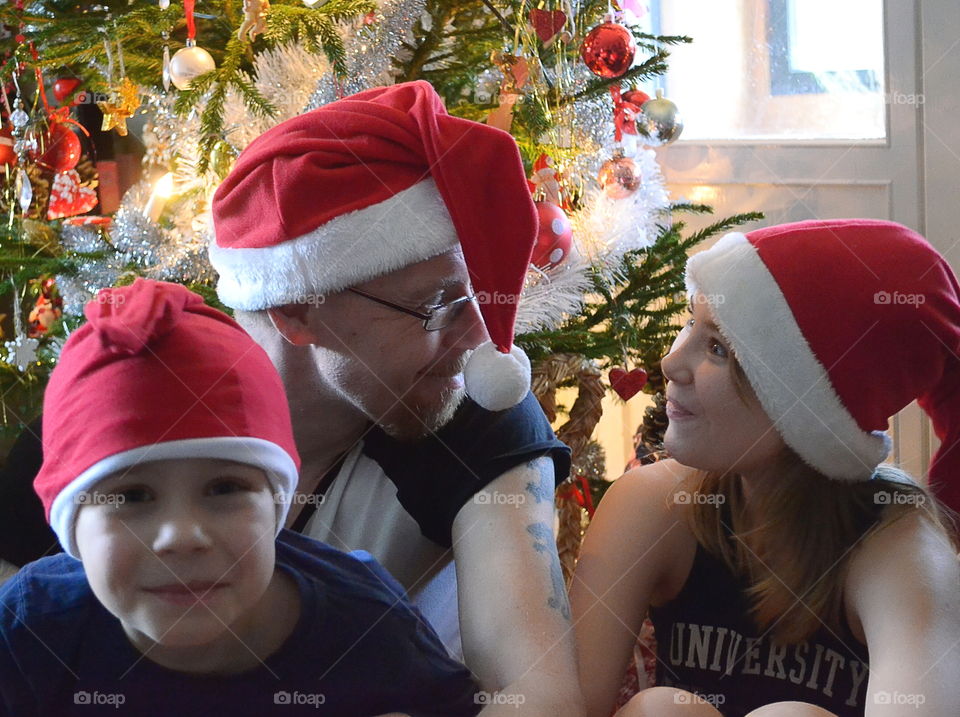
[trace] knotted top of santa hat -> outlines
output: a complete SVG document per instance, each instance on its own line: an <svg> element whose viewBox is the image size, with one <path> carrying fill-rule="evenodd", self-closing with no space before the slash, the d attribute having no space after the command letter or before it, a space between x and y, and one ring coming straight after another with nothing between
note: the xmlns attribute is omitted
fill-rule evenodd
<svg viewBox="0 0 960 717"><path fill-rule="evenodd" d="M960 288L948 263L924 238L900 224L879 220L855 219L800 222L725 236L710 249L693 256L687 266L687 291L706 301L763 406L787 444L823 475L840 480L867 480L889 452L888 419L916 398L930 417L942 444L931 464L930 483L940 499L960 510Z"/></svg>
<svg viewBox="0 0 960 717"><path fill-rule="evenodd" d="M218 293L223 302L236 309L254 310L311 300L314 296L338 291L438 255L460 244L475 295L492 298L479 306L493 346L475 353L494 360L493 374L481 376L467 365L467 392L482 405L493 410L509 407L521 399L529 388L529 364L512 342L517 303L537 234L537 217L516 143L507 132L447 114L441 99L427 82L419 81L368 90L315 109L272 128L249 145L214 195L212 210L216 241L210 246L210 259L219 274Z"/></svg>
<svg viewBox="0 0 960 717"><path fill-rule="evenodd" d="M264 470L277 496L277 532L282 528L297 481L299 465L284 388L268 356L231 318L204 304L201 297L180 285L139 279L131 286L103 290L84 309L88 322L75 331L67 341L45 391L43 421L43 464L34 484L52 526L67 553L79 558L74 538L75 518L89 491L104 478L143 462L183 458L214 458L251 464Z"/></svg>

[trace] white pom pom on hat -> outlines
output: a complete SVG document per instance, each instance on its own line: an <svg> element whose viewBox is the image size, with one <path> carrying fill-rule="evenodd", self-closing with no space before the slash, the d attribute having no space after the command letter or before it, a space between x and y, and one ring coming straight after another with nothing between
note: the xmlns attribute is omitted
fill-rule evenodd
<svg viewBox="0 0 960 717"><path fill-rule="evenodd" d="M488 341L476 348L471 355L464 371L464 378L467 394L481 407L490 411L500 411L519 403L531 388L531 367L528 356L515 344L508 353L501 352L494 343Z"/></svg>

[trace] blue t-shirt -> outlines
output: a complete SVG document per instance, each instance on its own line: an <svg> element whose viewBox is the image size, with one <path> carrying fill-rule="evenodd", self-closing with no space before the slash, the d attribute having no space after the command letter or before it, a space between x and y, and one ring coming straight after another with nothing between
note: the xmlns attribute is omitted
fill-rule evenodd
<svg viewBox="0 0 960 717"><path fill-rule="evenodd" d="M151 717L301 715L358 717L397 711L417 716L474 715L480 710L474 697L477 688L466 668L448 657L442 644L415 608L408 603L399 584L368 555L350 555L284 529L277 540L277 566L294 577L301 595L301 615L293 632L278 651L253 670L231 676L198 676L166 669L145 658L129 642L119 621L98 602L91 590L80 562L62 553L27 565L0 590L0 715L61 717L104 714Z"/></svg>

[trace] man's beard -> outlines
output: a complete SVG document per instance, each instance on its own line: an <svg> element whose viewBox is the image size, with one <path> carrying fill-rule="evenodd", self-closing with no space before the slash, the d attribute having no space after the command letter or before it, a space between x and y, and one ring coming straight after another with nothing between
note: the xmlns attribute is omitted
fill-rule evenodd
<svg viewBox="0 0 960 717"><path fill-rule="evenodd" d="M397 404L392 411L379 422L380 427L390 436L398 440L411 441L420 439L436 432L451 420L467 395L462 387L444 390L435 401L425 404L419 402L411 404L404 402Z"/></svg>
<svg viewBox="0 0 960 717"><path fill-rule="evenodd" d="M423 393L418 393L416 383L408 394L410 400L405 399L379 423L387 434L399 440L415 440L434 433L450 421L465 398L465 390L462 383L462 376L469 354L461 354L456 360L443 363L437 362L417 377L416 382L427 381L428 386L433 377L446 378L456 376L461 376L460 386L445 386L438 391L428 394L423 398Z"/></svg>

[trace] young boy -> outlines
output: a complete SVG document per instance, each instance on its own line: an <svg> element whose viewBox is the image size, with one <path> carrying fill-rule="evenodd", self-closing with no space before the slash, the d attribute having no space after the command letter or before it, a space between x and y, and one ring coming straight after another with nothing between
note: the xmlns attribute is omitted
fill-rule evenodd
<svg viewBox="0 0 960 717"><path fill-rule="evenodd" d="M349 555L282 529L297 484L299 464L283 387L266 354L234 322L182 286L138 279L132 286L102 291L84 310L89 321L68 339L44 396L43 465L34 485L65 553L28 564L0 590L0 714L22 716L108 715L376 715L397 711L412 715L476 715L475 685L466 669L448 657L438 638L403 597L401 587L372 559Z"/></svg>

